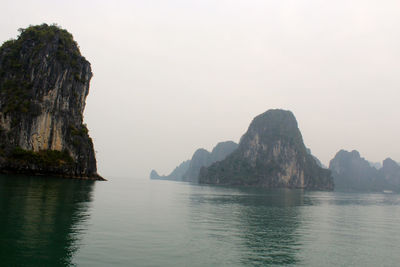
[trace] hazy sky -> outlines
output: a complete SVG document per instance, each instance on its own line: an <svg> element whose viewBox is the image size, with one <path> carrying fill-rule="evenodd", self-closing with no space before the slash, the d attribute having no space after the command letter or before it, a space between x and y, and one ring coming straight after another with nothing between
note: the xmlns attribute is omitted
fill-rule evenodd
<svg viewBox="0 0 400 267"><path fill-rule="evenodd" d="M254 116L272 108L290 109L297 118L305 143L326 165L339 149L358 149L362 156L372 161L380 161L389 156L400 162L400 0L333 0L197 0L86 1L64 0L32 1L2 0L0 22L0 42L17 37L17 29L31 24L56 23L71 32L80 46L82 54L91 62L94 75L85 112L85 119L95 144L99 172L106 177L129 176L146 179L152 167L160 173L168 173L183 160L189 159L197 147L211 149L218 142L228 140L239 141Z"/></svg>

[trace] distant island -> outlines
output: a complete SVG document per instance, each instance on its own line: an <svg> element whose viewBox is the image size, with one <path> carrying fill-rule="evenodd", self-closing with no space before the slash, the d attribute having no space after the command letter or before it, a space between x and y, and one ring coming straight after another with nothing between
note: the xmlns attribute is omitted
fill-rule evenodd
<svg viewBox="0 0 400 267"><path fill-rule="evenodd" d="M360 153L358 151L354 150L350 152L345 150L340 150L330 162L329 167L332 172L333 178L334 176L335 189L339 191L377 192L400 192L400 165L392 159L388 158L383 161L383 164L372 163L361 157Z"/></svg>
<svg viewBox="0 0 400 267"><path fill-rule="evenodd" d="M317 157L313 156L310 149L306 148L304 144L294 116L290 111L276 109L268 111L254 118L245 134L241 138L239 145L231 141L219 143L211 152L199 148L194 154L191 160L184 161L169 175L160 177L154 169L150 175L150 179L158 179L193 182L204 184L233 185L252 186L268 188L301 188L315 190L329 190L355 192L400 192L400 164L390 158L386 158L382 163L368 161L362 157L358 151L354 150L350 152L341 149L329 163L329 169L322 164Z"/></svg>
<svg viewBox="0 0 400 267"><path fill-rule="evenodd" d="M92 73L90 64L81 54L78 46L69 32L55 25L42 24L19 30L20 34L17 39L4 42L0 49L0 173L22 173L32 175L47 175L87 179L104 180L97 173L95 154L92 140L89 136L87 127L83 122L83 113Z"/></svg>
<svg viewBox="0 0 400 267"><path fill-rule="evenodd" d="M280 110L270 110L254 118L248 130L241 139L239 145L232 143L220 143L214 148L212 153L202 150L197 150L190 161L185 161L173 171L170 175L183 174L179 177L160 176L153 170L150 177L154 179L166 179L197 182L205 184L238 185L253 186L269 188L301 188L315 190L333 190L334 186L330 171L321 167L322 165L305 146L294 115L290 111ZM223 145L230 144L228 149L223 149L219 157L211 156Z"/></svg>
<svg viewBox="0 0 400 267"><path fill-rule="evenodd" d="M239 145L232 141L227 141L225 142L221 142L216 145L211 152L201 148L195 151L191 159L183 162L178 166L174 169L172 173L166 176L161 176L154 170L151 171L150 178L153 179L172 180L179 181L194 182L198 182L198 177L201 167L207 167L216 162L224 159L235 150Z"/></svg>
<svg viewBox="0 0 400 267"><path fill-rule="evenodd" d="M315 190L333 190L334 184L329 170L320 167L312 155L307 150L303 142L302 136L298 128L296 119L290 111L276 109L270 110L254 118L249 127L247 132L241 138L238 149L236 150L224 160L217 162L206 168L201 169L198 182L207 184L236 185L255 186L269 188L299 188Z"/></svg>

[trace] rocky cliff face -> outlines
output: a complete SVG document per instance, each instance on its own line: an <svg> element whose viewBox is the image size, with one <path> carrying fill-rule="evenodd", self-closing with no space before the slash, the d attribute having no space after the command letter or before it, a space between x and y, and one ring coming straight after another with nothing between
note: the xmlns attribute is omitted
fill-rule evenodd
<svg viewBox="0 0 400 267"><path fill-rule="evenodd" d="M313 157L308 153L304 145L301 134L298 128L296 119L290 111L278 110L269 110L255 118L250 125L248 130L241 139L238 149L236 150L224 160L213 164L207 168L202 168L200 172L199 179L199 183L235 185L248 185L272 188L278 187L299 188L322 190L333 190L333 179L331 178L330 171L319 167Z"/></svg>
<svg viewBox="0 0 400 267"><path fill-rule="evenodd" d="M370 162L363 158L361 156L359 152L354 150L350 152L341 149L330 162L329 168L331 169L335 184L335 189L339 191L351 191L374 192L380 192L384 190L400 191L400 167L396 162L389 158L385 159L382 166L379 170L373 166L372 167Z"/></svg>
<svg viewBox="0 0 400 267"><path fill-rule="evenodd" d="M99 179L96 168L96 162L93 144L86 127L83 123L83 113L85 106L85 101L89 91L89 83L92 76L90 64L80 53L78 46L70 33L56 26L49 26L45 24L38 26L32 26L26 29L21 29L18 39L5 42L0 49L0 172L25 172L31 174L49 174L73 177Z"/></svg>

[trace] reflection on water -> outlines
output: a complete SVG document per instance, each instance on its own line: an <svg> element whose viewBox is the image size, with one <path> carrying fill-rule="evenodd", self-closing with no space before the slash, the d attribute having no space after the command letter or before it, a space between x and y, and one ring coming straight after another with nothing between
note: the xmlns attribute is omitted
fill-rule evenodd
<svg viewBox="0 0 400 267"><path fill-rule="evenodd" d="M88 209L90 203L94 182L90 181L73 180L45 177L25 177L7 176L1 175L0 180L0 252L3 266L19 266L23 265L36 266L59 266L69 265L72 257L79 245L80 234L85 230L85 222L89 216Z"/></svg>
<svg viewBox="0 0 400 267"><path fill-rule="evenodd" d="M214 188L214 191L207 187L208 193L191 194L191 200L193 213L191 214L193 225L209 230L208 236L213 239L217 246L232 246L229 250L236 256L235 260L228 264L234 264L240 262L241 265L249 266L284 265L291 265L299 262L297 255L300 248L299 234L297 230L302 220L300 206L311 204L311 200L304 196L304 190L294 190L278 189L270 190L250 188Z"/></svg>
<svg viewBox="0 0 400 267"><path fill-rule="evenodd" d="M296 254L299 249L298 237L295 232L301 221L298 206L303 205L303 190L277 190L270 194L249 192L246 200L242 201L242 207L237 219L241 221L241 228L243 232L243 238L248 251L243 256L242 263L261 266L276 264L294 264L298 262Z"/></svg>
<svg viewBox="0 0 400 267"><path fill-rule="evenodd" d="M0 266L63 266L68 265L91 266L282 266L398 266L400 259L400 194L353 194L333 192L314 192L298 190L272 190L248 188L191 185L186 183L176 183L165 181L156 181L117 179L104 183L96 183L95 190L93 182L44 178L19 178L0 176Z"/></svg>

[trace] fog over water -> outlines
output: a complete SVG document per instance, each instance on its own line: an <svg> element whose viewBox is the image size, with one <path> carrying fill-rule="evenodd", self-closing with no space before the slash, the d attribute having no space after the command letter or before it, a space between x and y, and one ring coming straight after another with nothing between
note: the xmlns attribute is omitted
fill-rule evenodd
<svg viewBox="0 0 400 267"><path fill-rule="evenodd" d="M71 32L80 46L82 54L91 62L94 75L85 112L85 119L95 144L99 172L104 176L132 176L145 179L153 167L161 173L168 173L182 161L190 158L195 149L202 147L210 150L218 142L228 140L239 141L253 117L271 108L289 109L295 114L306 145L326 165L339 149L357 149L367 160L380 161L388 157L400 162L400 107L399 103L400 95L400 2L392 0L383 1L349 0L326 1L314 0L245 0L99 1L25 1L3 0L0 21L0 42L17 37L17 29L31 24L56 23Z"/></svg>

